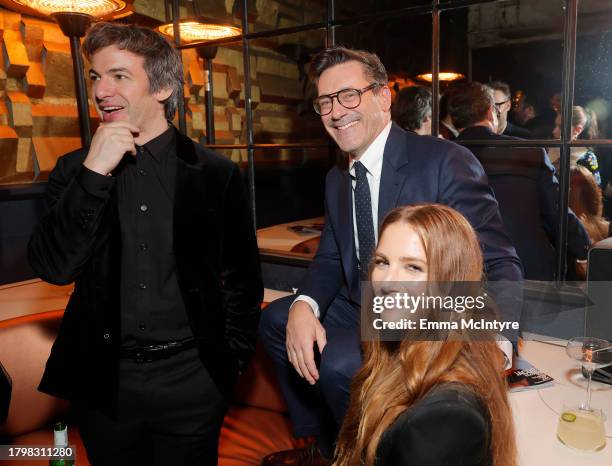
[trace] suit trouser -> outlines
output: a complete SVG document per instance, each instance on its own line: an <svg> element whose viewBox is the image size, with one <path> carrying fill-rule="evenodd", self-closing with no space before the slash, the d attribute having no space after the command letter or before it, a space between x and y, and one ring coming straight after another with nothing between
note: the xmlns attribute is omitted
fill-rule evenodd
<svg viewBox="0 0 612 466"><path fill-rule="evenodd" d="M287 358L285 339L289 308L296 296L289 296L273 302L262 311L259 330L260 340L276 366L280 386L289 410L296 437L315 436L324 436L334 441L348 407L350 383L362 362L359 327L359 310L341 297L337 297L330 306L322 322L326 331L327 343L318 361L319 380L313 387L299 376Z"/></svg>
<svg viewBox="0 0 612 466"><path fill-rule="evenodd" d="M119 465L166 466L216 465L219 434L226 408L226 403L198 357L197 349L193 348L156 362L140 363L127 359L120 360L120 371L117 419L113 419L95 410L77 404L73 406L80 433L92 466Z"/></svg>

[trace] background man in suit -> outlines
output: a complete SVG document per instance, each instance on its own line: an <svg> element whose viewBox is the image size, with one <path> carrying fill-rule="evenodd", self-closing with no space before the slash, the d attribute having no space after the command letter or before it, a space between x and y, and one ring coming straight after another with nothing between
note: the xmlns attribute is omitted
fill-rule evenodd
<svg viewBox="0 0 612 466"><path fill-rule="evenodd" d="M49 206L28 247L31 266L44 280L57 284L76 283L39 389L72 401L91 465L217 465L218 435L235 380L253 350L262 294L257 245L239 170L232 162L192 142L169 123L175 113L183 76L179 55L162 36L147 28L98 22L90 29L82 48L91 63L92 94L102 120L90 146L61 157L50 176L47 195Z"/></svg>
<svg viewBox="0 0 612 466"><path fill-rule="evenodd" d="M426 86L408 86L399 91L393 103L391 111L393 121L402 128L420 135L431 135L432 99L431 91Z"/></svg>
<svg viewBox="0 0 612 466"><path fill-rule="evenodd" d="M466 145L482 163L499 204L505 228L515 246L524 267L526 279L549 281L556 279L556 249L558 225L558 200L559 188L554 169L544 149L538 148L517 148L470 146L468 140L519 140L513 137L495 133L497 110L492 90L483 84L472 82L453 89L449 96L449 113L460 133L457 139ZM587 233L573 212L569 209L568 251L579 259L585 260L590 243Z"/></svg>
<svg viewBox="0 0 612 466"><path fill-rule="evenodd" d="M318 436L318 442L301 451L285 452L269 455L262 464L326 464L323 456L331 457L332 444L347 407L350 382L361 363L359 328L360 281L366 277L371 255L377 239L377 228L387 212L397 206L429 202L444 203L462 212L477 230L484 253L489 280L522 280L520 261L503 229L498 207L480 164L467 149L444 140L407 132L390 122L391 99L386 71L376 54L336 47L320 52L313 60L310 70L317 82L318 92L314 105L327 131L341 149L349 154L349 169L332 168L326 179L326 221L318 251L299 290L297 299L290 297L273 302L262 314L260 333L263 344L275 362L284 396L288 404L296 436ZM506 307L505 320L518 320L518 307Z"/></svg>
<svg viewBox="0 0 612 466"><path fill-rule="evenodd" d="M507 83L500 81L496 81L486 84L494 91L494 102L498 112L498 123L495 131L497 134L501 134L528 139L532 137L531 133L526 129L514 124L508 120L508 115L512 107L512 97L510 88Z"/></svg>

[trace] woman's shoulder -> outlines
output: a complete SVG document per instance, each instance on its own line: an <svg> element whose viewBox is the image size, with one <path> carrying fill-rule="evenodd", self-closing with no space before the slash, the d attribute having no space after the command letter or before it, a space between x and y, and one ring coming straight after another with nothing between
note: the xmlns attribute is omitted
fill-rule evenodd
<svg viewBox="0 0 612 466"><path fill-rule="evenodd" d="M453 464L478 465L487 464L490 433L490 424L484 403L474 391L462 384L448 384L437 387L399 416L382 437L379 451L380 465L397 464L405 459L412 458L407 464L419 464L418 459L427 464Z"/></svg>
<svg viewBox="0 0 612 466"><path fill-rule="evenodd" d="M445 416L468 417L472 417L486 422L486 409L482 400L471 387L458 383L451 383L438 386L433 389L399 417L397 421L410 423L411 422L420 421L434 415L441 414Z"/></svg>

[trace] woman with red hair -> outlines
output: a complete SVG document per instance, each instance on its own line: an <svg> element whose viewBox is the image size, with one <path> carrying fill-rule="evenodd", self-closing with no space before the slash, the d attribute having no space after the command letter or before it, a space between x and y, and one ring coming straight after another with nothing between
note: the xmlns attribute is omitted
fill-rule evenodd
<svg viewBox="0 0 612 466"><path fill-rule="evenodd" d="M379 337L363 343L364 363L353 381L349 408L341 429L336 449L335 466L443 466L516 466L517 458L513 422L507 395L507 387L503 371L503 356L493 339L454 338L451 331L439 338L423 341L406 337L391 341L382 341ZM483 261L480 247L473 228L461 214L446 206L430 204L399 208L389 212L382 225L370 273L372 284L400 282L481 282L483 278Z"/></svg>

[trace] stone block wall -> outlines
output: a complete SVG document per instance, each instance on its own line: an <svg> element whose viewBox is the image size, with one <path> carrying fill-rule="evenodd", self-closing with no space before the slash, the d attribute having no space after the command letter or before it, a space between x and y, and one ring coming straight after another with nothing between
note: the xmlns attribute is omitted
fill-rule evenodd
<svg viewBox="0 0 612 466"><path fill-rule="evenodd" d="M0 61L0 186L44 180L60 155L80 147L79 129L69 42L54 22L24 15L0 8L0 45L3 57ZM325 138L319 119L310 108L309 98L313 91L305 76L309 54L324 46L322 30L252 41L250 63L255 139L255 143L324 142ZM246 143L246 114L244 106L244 80L242 46L238 44L220 48L213 64L215 135L217 144ZM206 133L204 106L204 92L206 80L202 61L192 48L182 52L185 75L185 94L188 135L199 142ZM253 2L253 29L258 30L302 24L320 20L317 13L308 18L309 3L301 0L258 0ZM134 4L135 11L155 19L162 11L156 1L141 2L137 0ZM295 152L279 151L266 159L301 163L295 157ZM227 150L223 153L239 162L246 162L245 151ZM236 6L232 0L217 2L230 14L235 13ZM100 121L90 100L90 115L94 131ZM323 161L327 151L320 151L320 156ZM181 16L190 14L182 7Z"/></svg>

